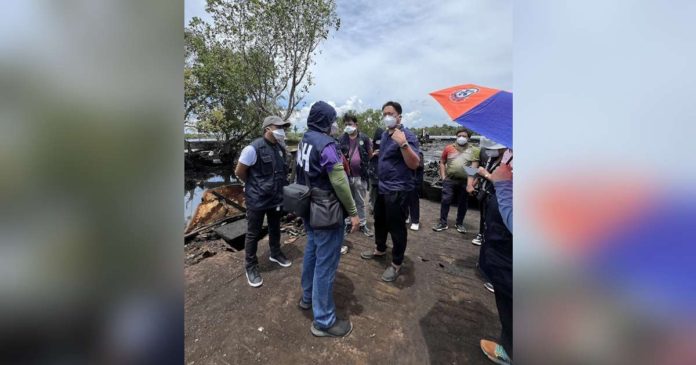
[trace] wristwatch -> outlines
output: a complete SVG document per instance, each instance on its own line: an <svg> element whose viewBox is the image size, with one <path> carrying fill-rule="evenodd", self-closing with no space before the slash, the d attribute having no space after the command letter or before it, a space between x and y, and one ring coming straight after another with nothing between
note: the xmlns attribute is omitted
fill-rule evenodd
<svg viewBox="0 0 696 365"><path fill-rule="evenodd" d="M408 142L403 143L400 147L401 149L405 149L409 146Z"/></svg>

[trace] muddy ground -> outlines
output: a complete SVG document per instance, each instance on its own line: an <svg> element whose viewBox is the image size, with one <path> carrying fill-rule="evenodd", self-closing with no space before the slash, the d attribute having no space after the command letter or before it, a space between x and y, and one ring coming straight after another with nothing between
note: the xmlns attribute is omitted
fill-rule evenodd
<svg viewBox="0 0 696 365"><path fill-rule="evenodd" d="M268 247L266 239L260 242L258 255L264 283L261 288L252 288L247 284L244 273L244 251L232 252L215 243L216 254L205 257L190 257L186 264L185 329L185 364L491 364L478 347L480 338L496 338L500 330L493 294L486 290L476 268L479 248L470 243L478 231L479 211L470 208L464 223L471 233L461 235L453 228L456 209L450 209L450 230L438 233L430 230L439 214L439 203L421 200L421 231L408 231L409 241L402 273L395 283L381 282L380 277L390 258L380 261L367 261L360 258L359 251L374 248L374 241L358 232L349 235L346 241L351 250L341 258L335 284L335 299L339 318L350 318L355 328L348 337L339 339L317 338L310 335L311 311L298 310L297 303L301 295L300 276L305 236L283 246L283 250L294 263L290 268L282 268L268 260ZM282 242L290 237L283 233Z"/></svg>

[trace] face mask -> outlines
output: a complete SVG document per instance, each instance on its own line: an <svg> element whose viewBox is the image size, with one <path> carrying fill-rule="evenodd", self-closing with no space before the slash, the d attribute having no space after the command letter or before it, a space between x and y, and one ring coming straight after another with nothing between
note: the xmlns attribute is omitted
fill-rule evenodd
<svg viewBox="0 0 696 365"><path fill-rule="evenodd" d="M285 131L282 129L272 130L274 137L278 143L283 144L285 139Z"/></svg>
<svg viewBox="0 0 696 365"><path fill-rule="evenodd" d="M383 122L386 127L390 129L392 129L396 127L396 123L397 121L395 117L391 116L388 115L383 118Z"/></svg>
<svg viewBox="0 0 696 365"><path fill-rule="evenodd" d="M330 134L331 135L337 135L339 131L339 127L337 123L335 122L331 125Z"/></svg>
<svg viewBox="0 0 696 365"><path fill-rule="evenodd" d="M499 151L497 150L486 150L486 153L489 157L494 158L499 156Z"/></svg>
<svg viewBox="0 0 696 365"><path fill-rule="evenodd" d="M356 127L352 126L347 126L344 128L344 132L348 134L352 134L356 131Z"/></svg>
<svg viewBox="0 0 696 365"><path fill-rule="evenodd" d="M465 137L457 137L457 143L460 145L465 145L467 143L468 139Z"/></svg>

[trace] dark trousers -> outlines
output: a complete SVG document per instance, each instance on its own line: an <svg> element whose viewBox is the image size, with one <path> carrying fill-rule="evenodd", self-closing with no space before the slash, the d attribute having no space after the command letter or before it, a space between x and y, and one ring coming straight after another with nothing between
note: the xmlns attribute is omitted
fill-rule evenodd
<svg viewBox="0 0 696 365"><path fill-rule="evenodd" d="M375 241L378 251L385 252L387 248L386 242L388 234L391 234L393 246L392 253L393 258L392 261L394 265L402 265L407 244L407 231L405 223L409 205L410 191L383 194L379 193L376 199L374 216L375 220Z"/></svg>
<svg viewBox="0 0 696 365"><path fill-rule="evenodd" d="M495 294L496 304L502 329L499 343L506 351L509 357L512 358L513 354L513 309L512 292L511 283L501 281L497 280L497 275L493 275L493 285L495 289Z"/></svg>
<svg viewBox="0 0 696 365"><path fill-rule="evenodd" d="M258 264L257 254L256 256L258 242L261 237L261 232L264 219L264 215L267 216L269 239L269 243L272 257L280 253L280 223L281 213L276 207L265 210L256 210L248 209L246 214L247 218L247 231L245 241L245 254L246 268L248 269Z"/></svg>
<svg viewBox="0 0 696 365"><path fill-rule="evenodd" d="M485 259L485 252L487 245L484 238L480 247L479 254L478 268L480 272L486 280L486 281L490 282L490 278L488 276L481 268L486 264L482 261ZM486 203L485 199L479 202L480 218L480 224L479 233L483 235L485 231L485 215Z"/></svg>
<svg viewBox="0 0 696 365"><path fill-rule="evenodd" d="M485 209L486 204L485 203L485 199L480 201L479 202L480 219L479 230L479 234L483 235L485 230Z"/></svg>
<svg viewBox="0 0 696 365"><path fill-rule="evenodd" d="M417 188L411 192L409 199L409 214L411 223L419 223L420 213L420 190L421 189Z"/></svg>
<svg viewBox="0 0 696 365"><path fill-rule="evenodd" d="M369 200L371 212L371 214L374 214L374 208L378 193L378 184L371 184L369 194Z"/></svg>
<svg viewBox="0 0 696 365"><path fill-rule="evenodd" d="M468 194L466 191L466 181L461 182L450 180L444 180L442 184L442 194L440 218L440 223L446 225L451 203L456 203L458 207L457 211L456 224L458 225L462 224L467 210L468 202Z"/></svg>

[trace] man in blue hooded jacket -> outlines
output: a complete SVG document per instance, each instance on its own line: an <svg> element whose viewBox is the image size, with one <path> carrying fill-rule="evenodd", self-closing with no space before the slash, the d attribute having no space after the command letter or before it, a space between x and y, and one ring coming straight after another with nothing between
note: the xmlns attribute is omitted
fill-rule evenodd
<svg viewBox="0 0 696 365"><path fill-rule="evenodd" d="M345 337L352 331L352 323L348 320L336 318L335 304L333 298L333 286L340 257L341 246L344 236L344 222L342 218L336 228L322 229L313 228L308 219L304 217L307 240L304 257L301 284L303 292L298 305L303 310L313 309L314 320L310 329L313 335L319 337ZM359 227L359 219L357 209L351 194L349 183L343 165L343 160L337 148L336 141L330 136L331 128L337 118L335 109L323 101L318 101L311 107L307 122L308 129L298 147L297 160L297 183L334 194L350 217L353 232Z"/></svg>

